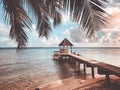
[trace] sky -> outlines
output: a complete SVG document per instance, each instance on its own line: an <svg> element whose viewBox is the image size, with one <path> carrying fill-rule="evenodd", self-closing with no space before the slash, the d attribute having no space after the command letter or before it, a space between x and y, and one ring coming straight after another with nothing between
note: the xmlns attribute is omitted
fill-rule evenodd
<svg viewBox="0 0 120 90"><path fill-rule="evenodd" d="M100 35L97 41L96 42L92 42L88 39L85 37L85 33L80 29L82 28L78 28L78 24L71 21L68 15L64 14L62 16L62 22L59 26L55 27L52 27L52 33L51 31L48 39L47 39L43 37L41 38L39 38L35 28L35 27L34 23L32 26L32 30L30 31L26 30L29 39L28 42L27 47L54 47L58 46L58 45L64 38L68 38L74 45L74 46L83 47L120 47L120 0L110 0L110 5L105 8L105 10L112 16L105 19L109 20L108 21L108 24L106 29L101 30L99 33ZM10 39L9 34L10 26L7 26L3 19L3 15L1 12L0 16L0 47L16 47L17 45L17 43L13 40ZM0 10L1 11L1 7Z"/></svg>

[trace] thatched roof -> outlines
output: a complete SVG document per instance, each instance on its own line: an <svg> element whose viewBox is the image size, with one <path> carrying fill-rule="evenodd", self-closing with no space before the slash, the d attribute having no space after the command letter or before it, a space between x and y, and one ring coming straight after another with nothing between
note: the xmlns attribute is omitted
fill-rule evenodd
<svg viewBox="0 0 120 90"><path fill-rule="evenodd" d="M66 38L58 45L61 46L73 46L73 44Z"/></svg>

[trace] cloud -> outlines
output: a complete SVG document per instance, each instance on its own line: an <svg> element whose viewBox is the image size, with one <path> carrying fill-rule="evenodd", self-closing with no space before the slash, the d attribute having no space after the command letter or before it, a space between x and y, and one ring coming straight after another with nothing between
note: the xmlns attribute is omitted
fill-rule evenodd
<svg viewBox="0 0 120 90"><path fill-rule="evenodd" d="M85 37L85 32L82 31L81 28L74 28L70 30L70 36L73 42L86 42L87 40L86 35Z"/></svg>
<svg viewBox="0 0 120 90"><path fill-rule="evenodd" d="M36 30L32 30L32 32L29 32L29 36L28 34L29 38L29 41L27 46L30 47L51 47L59 45L57 44L60 43L60 38L57 36L53 34L54 35L49 36L49 38L47 39L44 37L38 37L38 34Z"/></svg>
<svg viewBox="0 0 120 90"><path fill-rule="evenodd" d="M29 47L49 47L58 46L59 42L60 44L60 39L56 36L52 36L54 37L49 37L49 39L43 38L39 38L34 41L31 41L33 42L29 44Z"/></svg>
<svg viewBox="0 0 120 90"><path fill-rule="evenodd" d="M70 27L70 28L63 31L62 34L66 35L70 35L70 31L76 29L74 28L78 28L78 26L74 26Z"/></svg>
<svg viewBox="0 0 120 90"><path fill-rule="evenodd" d="M111 6L110 6L106 8L105 11L110 14L113 14L115 12L119 12L120 10L120 8L116 6L117 7Z"/></svg>
<svg viewBox="0 0 120 90"><path fill-rule="evenodd" d="M9 33L10 27L1 23L0 24L0 34L4 35L9 36Z"/></svg>
<svg viewBox="0 0 120 90"><path fill-rule="evenodd" d="M12 40L10 39L9 34L10 26L5 25L1 23L0 24L0 47L12 47L16 46L16 43Z"/></svg>
<svg viewBox="0 0 120 90"><path fill-rule="evenodd" d="M120 3L120 0L110 0L114 3Z"/></svg>
<svg viewBox="0 0 120 90"><path fill-rule="evenodd" d="M117 32L113 32L112 35L112 41L118 43L120 42L120 31L115 31Z"/></svg>
<svg viewBox="0 0 120 90"><path fill-rule="evenodd" d="M73 42L82 43L80 42L84 43L82 42L86 43L90 43L97 42L97 38L100 37L100 32L98 36L96 34L98 33L94 33L91 37L88 38L85 31L81 30L83 29L79 27L75 27L69 30L70 38L71 38ZM101 34L102 34L102 33L101 32Z"/></svg>
<svg viewBox="0 0 120 90"><path fill-rule="evenodd" d="M0 46L3 47L16 47L16 43L14 41L10 40L10 38L4 35L1 35L0 33Z"/></svg>
<svg viewBox="0 0 120 90"><path fill-rule="evenodd" d="M58 36L54 35L55 36L49 37L48 41L46 38L42 38L40 39L40 43L44 45L46 47L58 46L59 42L60 44L60 38L59 40Z"/></svg>
<svg viewBox="0 0 120 90"><path fill-rule="evenodd" d="M98 42L105 43L113 44L114 43L120 43L120 30L117 29L115 30L116 29L109 31L105 32L107 31L100 31L99 34L101 32L105 34L101 35L101 37L99 37Z"/></svg>
<svg viewBox="0 0 120 90"><path fill-rule="evenodd" d="M107 28L116 28L120 27L120 0L112 0L113 2L114 3L110 6L109 6L105 9L108 14L109 12L110 16L106 17L107 22L108 22L107 26L109 27Z"/></svg>
<svg viewBox="0 0 120 90"><path fill-rule="evenodd" d="M110 14L110 16L106 18L106 19L108 23L107 22L107 26L104 30L103 28L102 31L99 31L105 34L103 35L99 38L99 42L106 43L111 43L109 44L118 43L120 42L119 37L120 39L120 33L119 35L120 31L120 8L117 6L112 6L107 8L106 7L106 11ZM117 0L115 1L115 0L113 2L119 2Z"/></svg>
<svg viewBox="0 0 120 90"><path fill-rule="evenodd" d="M62 22L63 24L71 20L70 19L70 18L68 14L63 13L62 16Z"/></svg>
<svg viewBox="0 0 120 90"><path fill-rule="evenodd" d="M109 17L107 17L107 22L109 23L107 25L108 28L117 28L120 27L120 9L117 8L116 10L113 9L111 10L112 13L110 15ZM112 10L113 10L113 11ZM114 11L114 12L113 12Z"/></svg>
<svg viewBox="0 0 120 90"><path fill-rule="evenodd" d="M63 32L61 33L65 35L70 35L70 31L71 30L67 29Z"/></svg>

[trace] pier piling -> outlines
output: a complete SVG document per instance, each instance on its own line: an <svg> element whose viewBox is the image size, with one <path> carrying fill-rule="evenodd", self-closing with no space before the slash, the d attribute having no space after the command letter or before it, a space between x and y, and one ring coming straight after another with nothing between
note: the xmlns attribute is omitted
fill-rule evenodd
<svg viewBox="0 0 120 90"><path fill-rule="evenodd" d="M92 66L91 68L92 76L93 80L95 78L94 71L94 67Z"/></svg>
<svg viewBox="0 0 120 90"><path fill-rule="evenodd" d="M86 76L86 65L87 64L83 63L84 73Z"/></svg>
<svg viewBox="0 0 120 90"><path fill-rule="evenodd" d="M110 83L110 78L109 73L106 73L106 79L107 83Z"/></svg>

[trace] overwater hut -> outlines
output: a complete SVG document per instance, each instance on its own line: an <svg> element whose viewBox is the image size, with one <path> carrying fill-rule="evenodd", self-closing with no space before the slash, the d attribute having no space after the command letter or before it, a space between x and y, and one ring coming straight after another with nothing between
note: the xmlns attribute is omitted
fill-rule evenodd
<svg viewBox="0 0 120 90"><path fill-rule="evenodd" d="M58 51L54 51L54 56L53 54L54 59L59 59L61 56L61 54L68 53L72 53L72 48L73 44L66 38L59 44L60 50Z"/></svg>
<svg viewBox="0 0 120 90"><path fill-rule="evenodd" d="M60 53L67 53L71 52L72 54L72 48L73 44L66 38L59 44L60 49Z"/></svg>

